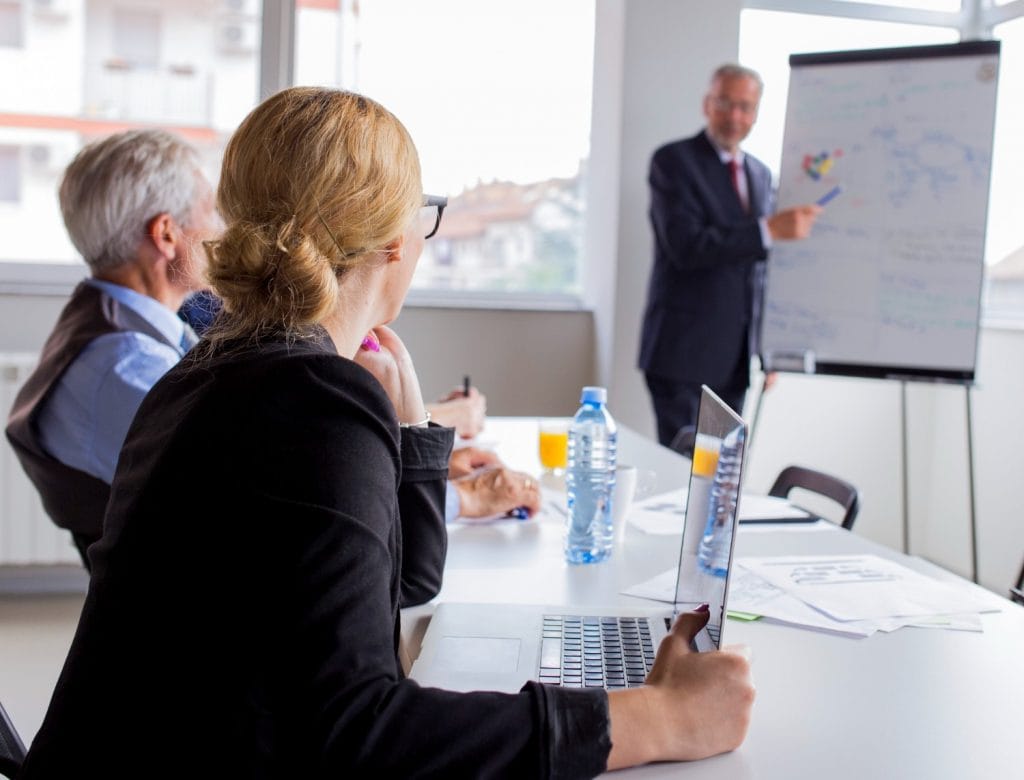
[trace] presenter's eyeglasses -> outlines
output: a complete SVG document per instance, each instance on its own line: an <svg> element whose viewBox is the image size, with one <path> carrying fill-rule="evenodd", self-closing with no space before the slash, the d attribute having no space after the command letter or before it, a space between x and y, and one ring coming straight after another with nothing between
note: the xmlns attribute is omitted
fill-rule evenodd
<svg viewBox="0 0 1024 780"><path fill-rule="evenodd" d="M444 196L424 195L420 212L420 216L421 224L425 233L425 239L429 239L437 233L441 222L441 217L448 202L448 198Z"/></svg>
<svg viewBox="0 0 1024 780"><path fill-rule="evenodd" d="M711 97L712 105L716 111L726 114L731 114L733 110L738 109L744 116L752 116L757 112L758 104L744 101L733 101L725 97L717 96Z"/></svg>

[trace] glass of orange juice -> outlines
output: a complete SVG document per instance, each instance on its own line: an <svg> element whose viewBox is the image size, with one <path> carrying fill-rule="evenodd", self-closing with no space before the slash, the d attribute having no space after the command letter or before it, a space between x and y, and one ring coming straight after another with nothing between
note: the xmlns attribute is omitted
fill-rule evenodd
<svg viewBox="0 0 1024 780"><path fill-rule="evenodd" d="M563 474L567 466L568 437L569 421L561 418L548 418L539 421L539 436L538 441L540 462L547 473Z"/></svg>
<svg viewBox="0 0 1024 780"><path fill-rule="evenodd" d="M699 434L696 438L692 462L692 471L696 475L710 478L714 476L717 466L721 444L721 440L715 437Z"/></svg>

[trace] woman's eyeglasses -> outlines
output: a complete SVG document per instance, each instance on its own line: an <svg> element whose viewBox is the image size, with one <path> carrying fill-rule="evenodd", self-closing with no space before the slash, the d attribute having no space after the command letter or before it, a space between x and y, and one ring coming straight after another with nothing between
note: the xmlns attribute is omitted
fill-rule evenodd
<svg viewBox="0 0 1024 780"><path fill-rule="evenodd" d="M425 231L425 239L429 239L435 235L439 228L443 212L448 202L448 197L442 196L424 195L421 211L421 223Z"/></svg>

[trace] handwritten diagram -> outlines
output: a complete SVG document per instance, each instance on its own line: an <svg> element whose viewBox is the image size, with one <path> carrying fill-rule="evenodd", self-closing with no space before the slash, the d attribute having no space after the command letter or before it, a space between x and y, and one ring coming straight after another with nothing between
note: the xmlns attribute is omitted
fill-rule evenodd
<svg viewBox="0 0 1024 780"><path fill-rule="evenodd" d="M766 357L812 352L817 363L869 366L882 371L907 368L940 376L973 374L976 355L995 98L995 79L990 75L998 64L997 50L937 57L931 46L929 55L894 57L826 64L796 64L792 70L778 199L779 208L815 202L823 209L807 241L780 242L773 247L768 269L762 340Z"/></svg>

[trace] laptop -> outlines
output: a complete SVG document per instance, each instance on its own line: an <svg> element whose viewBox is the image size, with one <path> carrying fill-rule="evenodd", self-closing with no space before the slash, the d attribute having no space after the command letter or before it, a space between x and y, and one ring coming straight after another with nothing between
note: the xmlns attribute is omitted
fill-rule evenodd
<svg viewBox="0 0 1024 780"><path fill-rule="evenodd" d="M655 652L677 614L706 602L710 608L709 622L694 639L693 649L703 652L720 648L738 521L738 507L747 436L747 425L705 385L698 414L698 447L704 451L691 472L673 608L618 607L604 608L547 607L532 605L445 603L438 605L424 635L420 654L409 675L423 685L459 691L488 690L516 692L529 680L569 687L603 687L610 690L641 686L653 664ZM709 521L717 526L721 549L702 544ZM712 489L717 474L719 478L713 512Z"/></svg>

